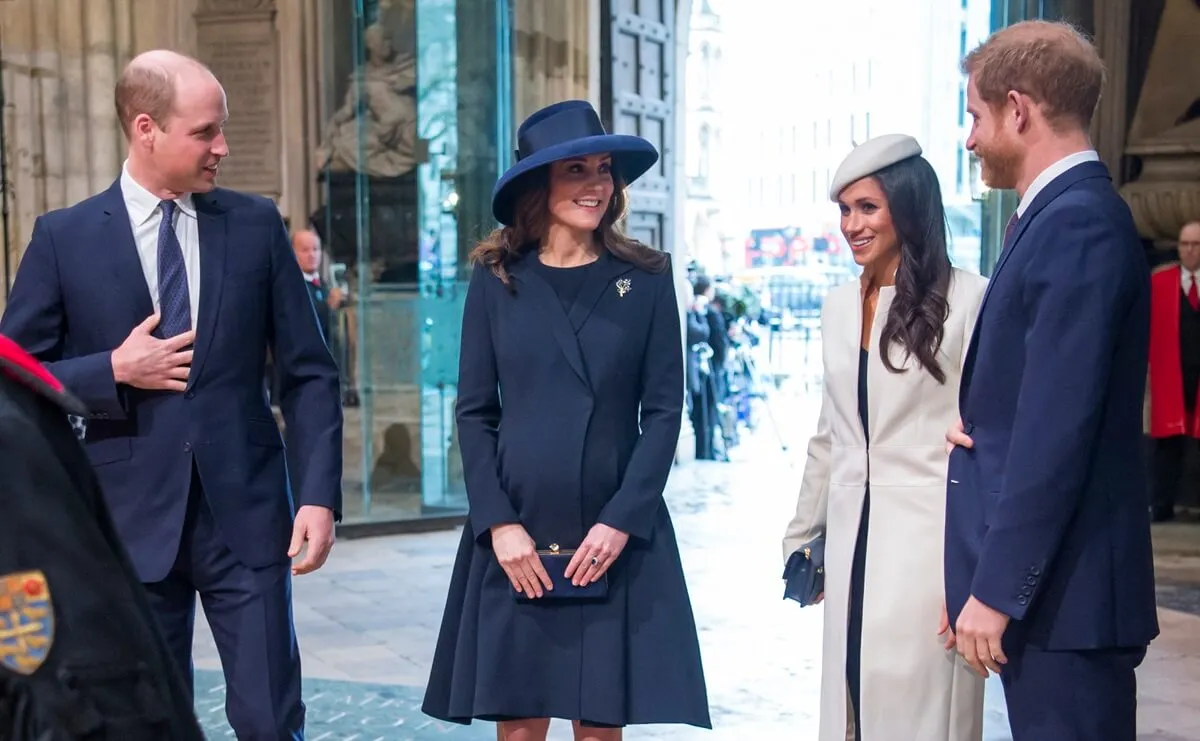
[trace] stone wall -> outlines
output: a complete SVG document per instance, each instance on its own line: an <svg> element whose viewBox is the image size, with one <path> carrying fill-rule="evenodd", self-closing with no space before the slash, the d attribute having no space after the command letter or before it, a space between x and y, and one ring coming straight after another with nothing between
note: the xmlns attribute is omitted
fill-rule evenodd
<svg viewBox="0 0 1200 741"><path fill-rule="evenodd" d="M235 132L246 116L256 117L240 129L247 158L265 140L269 150L268 178L238 184L276 199L284 215L297 224L316 206L317 198L310 157L315 139L320 62L317 0L0 0L0 30L5 98L4 116L9 193L8 266L11 281L38 215L76 202L107 187L118 176L126 149L113 108L112 91L121 69L136 53L153 48L171 48L236 70L238 47L207 42L197 30L246 19L250 30L271 52L256 58L265 71L257 75L227 73L225 82L231 102L246 99L247 86L271 80L271 98L253 110L240 111L230 105ZM231 142L236 157L239 142Z"/></svg>
<svg viewBox="0 0 1200 741"><path fill-rule="evenodd" d="M0 40L3 46L3 73L9 195L9 270L13 273L38 215L85 198L111 184L124 157L124 144L113 109L112 90L121 67L138 51L167 43L176 43L189 23L181 16L179 4L157 0L113 0L105 3L88 0L1 0L0 5Z"/></svg>

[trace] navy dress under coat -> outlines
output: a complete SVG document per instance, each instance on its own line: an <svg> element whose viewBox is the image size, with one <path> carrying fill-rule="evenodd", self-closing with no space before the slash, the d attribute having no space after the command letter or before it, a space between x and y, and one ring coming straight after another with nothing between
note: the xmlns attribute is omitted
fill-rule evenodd
<svg viewBox="0 0 1200 741"><path fill-rule="evenodd" d="M462 329L457 419L470 511L457 555L422 711L451 722L545 717L573 719L596 725L675 723L711 728L697 633L673 527L662 495L675 454L681 424L684 392L680 317L671 269L654 275L605 252L589 269L569 312L541 272L533 249L509 268L512 291L486 268L476 265L466 297ZM602 603L546 599L521 604L490 547L490 527L519 521L542 550L557 542L563 549L577 547L597 521L631 534L627 546L609 570L609 595Z"/></svg>

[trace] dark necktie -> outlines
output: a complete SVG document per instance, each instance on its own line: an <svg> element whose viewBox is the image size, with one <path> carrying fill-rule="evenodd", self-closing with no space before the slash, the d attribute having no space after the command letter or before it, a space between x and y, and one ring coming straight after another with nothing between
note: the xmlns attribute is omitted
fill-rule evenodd
<svg viewBox="0 0 1200 741"><path fill-rule="evenodd" d="M1011 215L1006 226L1004 236L1004 245L1005 249L1009 244L1012 238L1018 222L1018 215L1015 210Z"/></svg>
<svg viewBox="0 0 1200 741"><path fill-rule="evenodd" d="M162 214L158 235L158 280L160 311L158 335L163 338L169 338L190 330L192 326L190 299L182 250L173 228L173 217L177 204L169 199L160 203Z"/></svg>
<svg viewBox="0 0 1200 741"><path fill-rule="evenodd" d="M1194 271L1191 275L1190 287L1186 295L1188 301L1194 311L1200 311L1200 291L1197 286L1197 275Z"/></svg>

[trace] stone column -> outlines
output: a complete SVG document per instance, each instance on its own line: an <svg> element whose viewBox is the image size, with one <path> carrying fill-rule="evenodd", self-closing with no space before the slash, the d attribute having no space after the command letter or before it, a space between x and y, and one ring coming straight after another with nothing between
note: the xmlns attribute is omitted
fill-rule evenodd
<svg viewBox="0 0 1200 741"><path fill-rule="evenodd" d="M1095 43L1107 69L1107 83L1093 122L1092 131L1093 142L1102 160L1107 166L1117 186L1125 182L1125 148L1128 119L1127 104L1131 0L1094 0Z"/></svg>
<svg viewBox="0 0 1200 741"><path fill-rule="evenodd" d="M457 0L457 60L456 80L457 92L458 170L456 175L459 274L464 281L470 274L469 254L481 236L486 235L495 224L491 211L491 191L500 174L497 170L497 146L510 150L515 147L515 131L500 131L497 122L502 113L497 107L496 43L498 19L491 0Z"/></svg>
<svg viewBox="0 0 1200 741"><path fill-rule="evenodd" d="M14 274L36 219L42 213L69 205L105 188L118 175L125 149L113 109L112 92L118 72L136 52L153 47L173 45L178 29L167 22L174 5L189 0L110 0L0 0L0 37L3 49L3 81L6 101L4 154L7 163L10 252L7 256L10 277Z"/></svg>
<svg viewBox="0 0 1200 741"><path fill-rule="evenodd" d="M195 16L197 57L207 64L225 88L230 116L225 129L231 156L222 164L221 185L228 188L257 193L279 202L282 195L282 162L280 110L279 47L275 22L275 0L200 0Z"/></svg>
<svg viewBox="0 0 1200 741"><path fill-rule="evenodd" d="M192 56L197 55L197 26L195 20L199 0L170 0L161 4L158 21L159 31L159 38L171 40L168 47L178 52Z"/></svg>
<svg viewBox="0 0 1200 741"><path fill-rule="evenodd" d="M279 34L280 125L282 194L279 203L281 210L294 228L303 228L317 204L314 199L315 173L311 155L316 146L314 107L320 82L315 33L317 10L316 0L290 0L279 4L276 22Z"/></svg>

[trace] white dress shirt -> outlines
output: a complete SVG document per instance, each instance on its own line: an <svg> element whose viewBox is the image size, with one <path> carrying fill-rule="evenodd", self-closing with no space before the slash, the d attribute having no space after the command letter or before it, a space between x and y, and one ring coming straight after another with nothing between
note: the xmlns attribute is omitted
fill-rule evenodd
<svg viewBox="0 0 1200 741"><path fill-rule="evenodd" d="M142 269L155 312L159 311L160 299L158 285L158 231L162 217L159 199L133 179L129 172L127 161L123 167L120 183ZM182 251L187 281L193 330L197 323L200 289L199 234L197 215L191 194L187 194L175 200L177 207L174 218L174 230Z"/></svg>
<svg viewBox="0 0 1200 741"><path fill-rule="evenodd" d="M1039 193L1052 181L1072 168L1086 162L1100 161L1097 152L1093 150L1086 150L1065 157L1046 168L1033 180L1021 199L1016 211L1018 219L1022 217L1029 206Z"/></svg>
<svg viewBox="0 0 1200 741"><path fill-rule="evenodd" d="M1197 279L1197 273L1190 271L1180 265L1181 285L1182 290L1185 295L1190 291L1192 285ZM1200 286L1198 286L1198 290L1200 290Z"/></svg>

